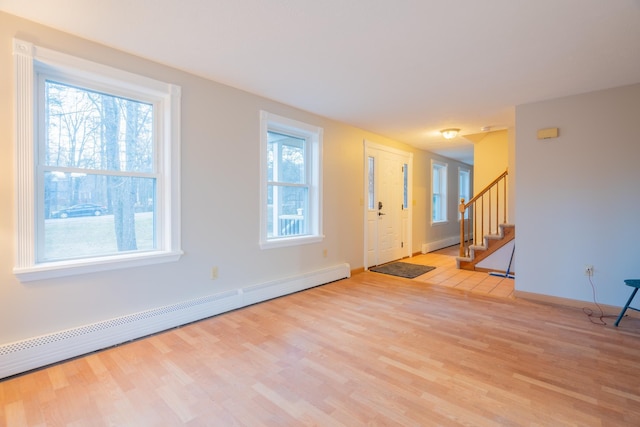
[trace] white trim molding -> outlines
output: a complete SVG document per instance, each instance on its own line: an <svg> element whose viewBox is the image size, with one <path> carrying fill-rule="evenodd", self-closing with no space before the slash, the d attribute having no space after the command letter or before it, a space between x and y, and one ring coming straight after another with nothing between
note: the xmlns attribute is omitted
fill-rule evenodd
<svg viewBox="0 0 640 427"><path fill-rule="evenodd" d="M101 271L175 261L182 256L180 222L180 131L181 87L37 46L25 41L13 39L13 53L15 65L14 97L15 101L15 201L16 217L14 274L22 282ZM133 251L129 253L55 261L38 259L38 246L42 240L42 209L37 201L39 180L36 166L38 125L36 119L36 86L40 72L46 76L61 75L98 89L103 88L123 96L136 96L154 103L158 108L156 133L158 140L156 145L157 155L155 176L157 184L157 248L149 251Z"/></svg>

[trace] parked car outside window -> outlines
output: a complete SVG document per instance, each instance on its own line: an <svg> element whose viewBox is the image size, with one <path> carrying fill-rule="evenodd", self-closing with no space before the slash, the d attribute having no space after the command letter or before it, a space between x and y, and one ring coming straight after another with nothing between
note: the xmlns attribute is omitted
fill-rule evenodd
<svg viewBox="0 0 640 427"><path fill-rule="evenodd" d="M51 215L52 218L65 218L69 217L90 216L98 216L102 215L106 213L106 207L95 204L79 204L57 211L53 212Z"/></svg>

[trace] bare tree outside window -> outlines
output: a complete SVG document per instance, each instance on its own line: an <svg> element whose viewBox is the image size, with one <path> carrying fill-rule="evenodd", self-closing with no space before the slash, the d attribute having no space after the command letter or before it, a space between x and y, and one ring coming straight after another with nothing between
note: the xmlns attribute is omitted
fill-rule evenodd
<svg viewBox="0 0 640 427"><path fill-rule="evenodd" d="M44 121L45 134L44 143L44 192L45 234L44 259L67 259L79 257L103 255L127 251L155 249L154 223L155 219L156 182L154 175L153 104L128 99L47 80L45 84Z"/></svg>
<svg viewBox="0 0 640 427"><path fill-rule="evenodd" d="M177 261L181 256L181 200L180 196L181 90L180 86L63 53L14 38L15 123L16 245L13 273L22 282Z"/></svg>

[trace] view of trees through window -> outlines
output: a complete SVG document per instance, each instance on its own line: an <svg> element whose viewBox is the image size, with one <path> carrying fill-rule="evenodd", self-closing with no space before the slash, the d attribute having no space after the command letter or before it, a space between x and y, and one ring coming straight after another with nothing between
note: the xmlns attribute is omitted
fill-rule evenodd
<svg viewBox="0 0 640 427"><path fill-rule="evenodd" d="M99 92L49 80L44 81L44 110L39 128L44 129L39 158L39 169L43 183L44 247L40 249L42 260L69 259L90 256L106 255L126 251L150 250L155 248L155 219L156 185L154 143L154 109L152 104Z"/></svg>

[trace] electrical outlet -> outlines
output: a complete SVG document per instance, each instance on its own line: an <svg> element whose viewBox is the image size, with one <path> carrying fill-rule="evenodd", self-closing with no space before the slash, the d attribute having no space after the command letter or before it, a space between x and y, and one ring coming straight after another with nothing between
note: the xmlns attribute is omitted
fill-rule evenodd
<svg viewBox="0 0 640 427"><path fill-rule="evenodd" d="M594 272L594 268L593 265L587 265L585 266L584 275L587 276L593 276Z"/></svg>
<svg viewBox="0 0 640 427"><path fill-rule="evenodd" d="M214 280L218 278L218 268L217 266L213 266L211 270L211 280Z"/></svg>
<svg viewBox="0 0 640 427"><path fill-rule="evenodd" d="M323 249L323 257L326 258L328 254L328 250L327 249Z"/></svg>

